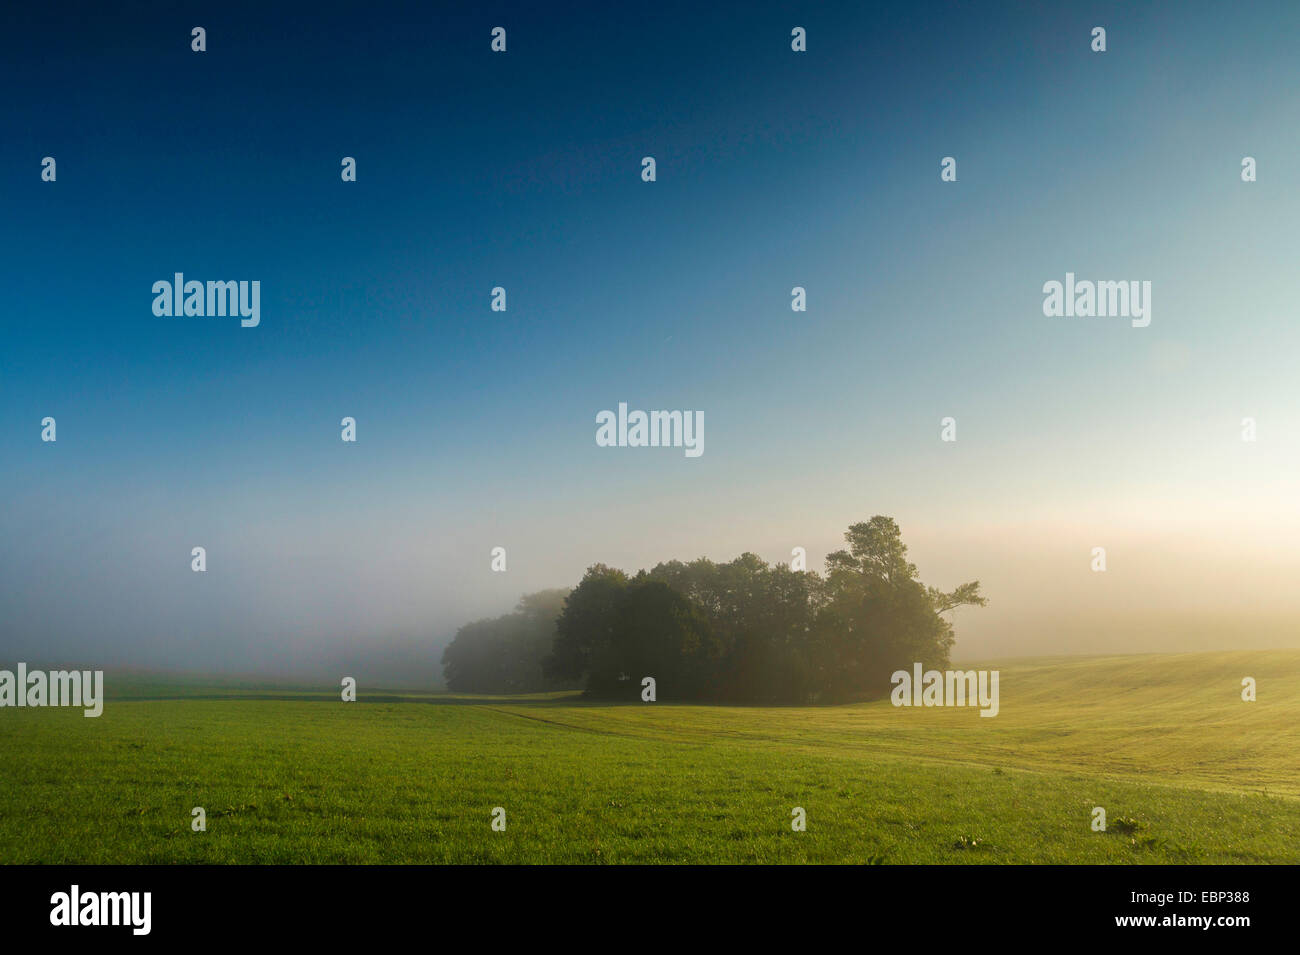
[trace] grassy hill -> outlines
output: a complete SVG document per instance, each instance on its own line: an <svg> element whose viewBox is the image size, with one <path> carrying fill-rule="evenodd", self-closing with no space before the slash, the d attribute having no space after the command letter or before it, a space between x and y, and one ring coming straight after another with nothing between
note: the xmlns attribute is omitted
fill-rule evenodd
<svg viewBox="0 0 1300 955"><path fill-rule="evenodd" d="M343 705L335 692L127 684L98 719L84 719L78 710L0 710L0 861L9 862L589 862L1180 863L1300 862L1300 650L1011 661L978 665L1001 670L1001 713L990 720L974 709L894 708L887 701L840 707L762 708L656 704L597 705L570 698L483 698L360 691L361 703ZM1240 683L1246 675L1258 680L1258 703L1241 702ZM1108 832L1090 831L1092 807L1107 810ZM208 831L191 832L191 808L206 808ZM807 810L807 832L791 831L792 808ZM491 830L491 811L506 809L506 832Z"/></svg>

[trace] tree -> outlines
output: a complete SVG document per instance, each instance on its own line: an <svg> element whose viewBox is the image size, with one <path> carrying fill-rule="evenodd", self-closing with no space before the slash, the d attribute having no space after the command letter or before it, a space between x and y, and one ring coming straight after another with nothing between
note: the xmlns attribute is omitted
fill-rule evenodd
<svg viewBox="0 0 1300 955"><path fill-rule="evenodd" d="M827 699L840 700L882 695L888 691L890 674L899 669L908 669L917 662L934 669L946 669L955 637L951 623L941 615L964 605L986 605L977 581L964 584L948 594L919 583L916 566L908 561L898 525L889 517L876 516L869 521L852 525L845 534L849 549L834 552L826 557L828 601L818 620L814 667Z"/></svg>
<svg viewBox="0 0 1300 955"><path fill-rule="evenodd" d="M589 568L578 586L568 595L557 623L552 652L543 660L543 671L550 679L585 681L591 672L596 655L609 646L613 638L614 617L619 597L628 585L627 574L597 563Z"/></svg>
<svg viewBox="0 0 1300 955"><path fill-rule="evenodd" d="M647 676L656 679L657 697L663 699L696 699L708 696L719 655L718 643L712 637L706 616L696 604L666 584L641 573L619 594L610 631L611 638L593 658L587 688L592 695L634 698L640 691L642 679Z"/></svg>
<svg viewBox="0 0 1300 955"><path fill-rule="evenodd" d="M699 607L682 593L642 572L630 580L624 572L595 564L570 595L558 622L554 651L546 664L547 672L558 677L584 680L589 694L607 698L637 698L643 677L655 677L658 694L666 698L692 698L707 692L718 649L709 632L708 621Z"/></svg>
<svg viewBox="0 0 1300 955"><path fill-rule="evenodd" d="M728 563L718 564L703 558L687 564L675 561L659 565L649 572L652 578L666 582L697 604L707 615L718 658L711 699L768 702L800 702L808 698L807 675L803 651L822 595L819 575L792 571L784 563L769 566L756 555L748 552Z"/></svg>
<svg viewBox="0 0 1300 955"><path fill-rule="evenodd" d="M496 693L528 693L563 688L574 684L547 678L541 665L554 643L556 622L562 609L567 589L542 590L522 597L513 613L496 618L476 621L461 627L441 657L448 689L459 692Z"/></svg>

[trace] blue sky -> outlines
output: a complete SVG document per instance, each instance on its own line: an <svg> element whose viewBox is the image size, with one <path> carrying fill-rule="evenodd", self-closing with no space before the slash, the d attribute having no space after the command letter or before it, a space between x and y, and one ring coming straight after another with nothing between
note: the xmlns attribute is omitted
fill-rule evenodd
<svg viewBox="0 0 1300 955"><path fill-rule="evenodd" d="M572 583L595 560L627 567L752 550L773 561L804 545L816 567L849 523L883 512L898 518L925 580L944 586L979 577L993 602L958 621L959 654L1188 647L1191 612L1207 645L1295 640L1297 424L1295 274L1300 90L1293 49L1300 13L1293 4L899 4L756 4L701 10L698 5L337 5L145 5L10 12L3 38L0 168L5 303L0 419L0 651L74 661L254 670L298 665L342 646L443 639L468 618L506 610L523 591ZM595 413L619 403L703 411L706 454L595 447ZM1041 284L1065 275L1153 282L1153 323L1043 317ZM262 322L153 316L151 284L180 270L189 278L260 280ZM1087 570L1090 547L1107 545L1112 567L1102 579ZM191 546L208 547L209 573L189 573ZM508 573L490 573L487 552L507 546ZM941 157L957 157L958 182L939 182ZM39 442L43 416L58 418L58 443ZM508 53L489 52L490 29L507 28ZM1239 441L1241 417L1257 417L1259 441ZM958 418L958 442L938 441L944 415ZM338 440L344 414L358 420L356 445ZM808 288L808 312L790 312L792 286ZM794 25L808 28L808 53L789 50ZM340 182L341 157L357 158L358 182ZM56 157L58 182L40 182L41 157ZM1257 157L1259 182L1240 181L1244 155ZM1107 53L1088 49L1094 25L1107 27ZM643 155L657 158L658 182L640 181ZM207 28L207 52L189 50L194 25ZM507 288L508 312L488 308L496 285Z"/></svg>

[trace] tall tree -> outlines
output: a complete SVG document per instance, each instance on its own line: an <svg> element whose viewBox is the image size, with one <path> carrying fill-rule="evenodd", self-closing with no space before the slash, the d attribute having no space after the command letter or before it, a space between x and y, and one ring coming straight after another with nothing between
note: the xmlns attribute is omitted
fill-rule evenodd
<svg viewBox="0 0 1300 955"><path fill-rule="evenodd" d="M581 581L567 597L563 611L557 622L552 652L544 661L543 668L549 678L561 680L587 680L597 656L612 643L615 615L619 598L628 585L627 574L602 564L596 564L589 568Z"/></svg>
<svg viewBox="0 0 1300 955"><path fill-rule="evenodd" d="M870 521L851 525L845 535L849 548L826 556L828 602L818 622L814 664L825 699L840 700L881 695L888 691L890 675L897 669L908 669L919 661L929 668L946 668L955 638L951 623L941 615L964 605L985 605L978 581L964 584L947 594L919 582L915 565L909 562L897 523L890 518L876 515Z"/></svg>

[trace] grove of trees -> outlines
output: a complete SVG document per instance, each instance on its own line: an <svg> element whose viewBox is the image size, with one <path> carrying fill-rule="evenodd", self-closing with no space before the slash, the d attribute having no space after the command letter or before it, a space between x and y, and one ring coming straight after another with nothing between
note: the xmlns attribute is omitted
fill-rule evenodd
<svg viewBox="0 0 1300 955"><path fill-rule="evenodd" d="M525 597L513 615L464 626L442 656L449 688L477 692L515 692L581 685L591 697L639 699L642 677L654 676L659 699L772 703L843 702L888 694L891 674L919 662L927 669L946 669L954 639L952 624L942 615L963 605L984 605L977 581L945 593L920 583L894 520L880 515L847 529L846 548L827 555L825 575L767 564L751 552L721 564L705 559L666 562L632 575L597 563L571 592L547 591Z"/></svg>

